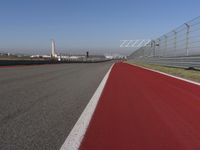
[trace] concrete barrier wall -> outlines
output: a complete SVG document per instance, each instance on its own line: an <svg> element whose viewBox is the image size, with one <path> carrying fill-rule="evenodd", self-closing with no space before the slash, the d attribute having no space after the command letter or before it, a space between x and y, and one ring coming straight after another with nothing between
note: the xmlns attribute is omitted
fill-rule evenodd
<svg viewBox="0 0 200 150"><path fill-rule="evenodd" d="M0 66L6 66L21 65L38 65L42 64L40 65L45 64L55 64L70 63L96 63L109 61L111 61L106 59L104 60L82 60L84 61L80 60L68 60L64 61L48 60L0 60Z"/></svg>

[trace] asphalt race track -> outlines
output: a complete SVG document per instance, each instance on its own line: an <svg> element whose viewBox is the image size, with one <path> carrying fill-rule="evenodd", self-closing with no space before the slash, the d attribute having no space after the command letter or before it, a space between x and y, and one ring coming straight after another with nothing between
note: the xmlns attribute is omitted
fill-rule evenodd
<svg viewBox="0 0 200 150"><path fill-rule="evenodd" d="M90 123L80 147L80 150L200 150L200 86L144 69L124 63L116 63L113 68Z"/></svg>
<svg viewBox="0 0 200 150"><path fill-rule="evenodd" d="M200 86L155 72L135 66L120 62L113 66L95 110L79 148L81 150L178 150L200 150ZM68 64L12 67L0 67L0 150L59 150L92 96L103 78L111 66L113 62L104 62L106 63L86 64ZM67 147L66 150L72 150Z"/></svg>
<svg viewBox="0 0 200 150"><path fill-rule="evenodd" d="M31 66L9 67L4 67L0 68L0 150L58 150L63 143L90 99L104 76L112 64L111 62L104 62L106 63L84 64L69 64L49 65Z"/></svg>

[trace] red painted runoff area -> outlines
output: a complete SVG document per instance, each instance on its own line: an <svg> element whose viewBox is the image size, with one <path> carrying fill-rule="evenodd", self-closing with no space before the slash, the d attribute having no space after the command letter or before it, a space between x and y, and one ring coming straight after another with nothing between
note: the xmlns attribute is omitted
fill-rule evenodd
<svg viewBox="0 0 200 150"><path fill-rule="evenodd" d="M114 65L98 104L79 149L82 150L200 150L200 86L170 77L151 71L124 63L118 63Z"/></svg>

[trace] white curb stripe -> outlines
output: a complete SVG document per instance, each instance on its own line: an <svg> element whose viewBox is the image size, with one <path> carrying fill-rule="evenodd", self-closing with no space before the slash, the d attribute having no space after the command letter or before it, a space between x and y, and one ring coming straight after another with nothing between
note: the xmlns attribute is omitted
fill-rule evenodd
<svg viewBox="0 0 200 150"><path fill-rule="evenodd" d="M64 143L60 149L61 150L78 150L80 146L82 140L89 124L96 107L102 92L104 88L110 73L113 66L114 65L112 65L107 73L104 77L99 86L95 92L93 96L87 105L85 109L76 123L68 136Z"/></svg>
<svg viewBox="0 0 200 150"><path fill-rule="evenodd" d="M131 64L131 65L139 67L147 70L161 74L174 78L187 82L200 86L200 83L186 79L172 75L166 73L151 69L137 65L133 64Z"/></svg>

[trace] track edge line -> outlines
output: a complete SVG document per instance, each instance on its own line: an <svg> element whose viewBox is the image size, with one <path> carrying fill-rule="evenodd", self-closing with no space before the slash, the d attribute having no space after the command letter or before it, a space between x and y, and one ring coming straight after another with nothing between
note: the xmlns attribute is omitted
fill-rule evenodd
<svg viewBox="0 0 200 150"><path fill-rule="evenodd" d="M94 112L98 103L100 97L102 93L107 81L111 71L114 65L115 64L113 64L108 71L102 80L92 97L82 113L78 120L73 127L65 141L61 147L60 150L78 150L83 139L86 131L91 119Z"/></svg>

